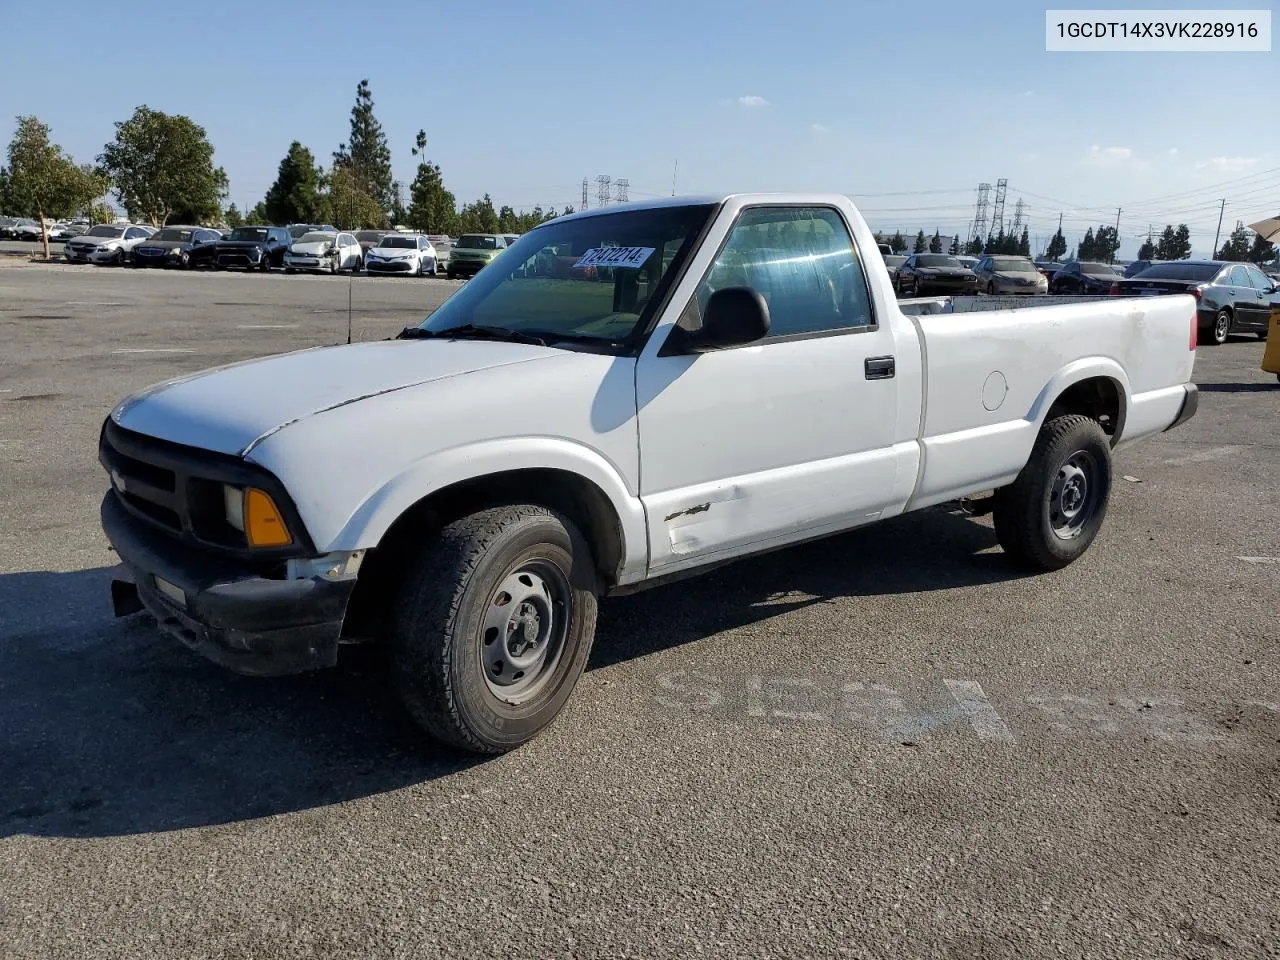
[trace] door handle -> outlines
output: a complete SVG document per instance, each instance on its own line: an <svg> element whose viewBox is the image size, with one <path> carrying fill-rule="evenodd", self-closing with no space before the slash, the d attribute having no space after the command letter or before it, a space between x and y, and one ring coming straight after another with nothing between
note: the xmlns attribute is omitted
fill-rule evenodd
<svg viewBox="0 0 1280 960"><path fill-rule="evenodd" d="M865 378L870 380L894 378L895 373L895 358L890 356L867 358L864 363Z"/></svg>

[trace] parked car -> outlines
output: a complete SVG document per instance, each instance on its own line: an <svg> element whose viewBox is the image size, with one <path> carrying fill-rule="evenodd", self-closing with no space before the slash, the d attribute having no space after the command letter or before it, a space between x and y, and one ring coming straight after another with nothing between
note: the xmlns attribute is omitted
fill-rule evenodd
<svg viewBox="0 0 1280 960"><path fill-rule="evenodd" d="M1033 261L1038 272L1045 278L1047 283L1051 285L1053 277L1063 264L1058 261L1041 259Z"/></svg>
<svg viewBox="0 0 1280 960"><path fill-rule="evenodd" d="M891 253L883 256L883 260L896 289L897 271L908 259L906 255L893 254Z"/></svg>
<svg viewBox="0 0 1280 960"><path fill-rule="evenodd" d="M369 275L388 274L402 274L422 276L437 276L438 263L434 247L426 236L419 234L394 234L383 237L379 244L365 253L364 268Z"/></svg>
<svg viewBox="0 0 1280 960"><path fill-rule="evenodd" d="M40 221L28 218L21 218L10 227L10 236L16 241L39 241L42 236Z"/></svg>
<svg viewBox="0 0 1280 960"><path fill-rule="evenodd" d="M451 257L451 252L453 245L453 241L448 235L427 235L427 238L431 243L436 253L438 269L447 270Z"/></svg>
<svg viewBox="0 0 1280 960"><path fill-rule="evenodd" d="M285 228L264 226L243 226L232 230L230 236L216 242L207 257L216 269L236 268L253 269L269 272L273 266L281 266L291 241L289 233Z"/></svg>
<svg viewBox="0 0 1280 960"><path fill-rule="evenodd" d="M1126 264L1120 274L1123 278L1130 278L1162 261L1150 260L1135 260Z"/></svg>
<svg viewBox="0 0 1280 960"><path fill-rule="evenodd" d="M955 255L955 258L965 267L975 272L981 258L968 255Z"/></svg>
<svg viewBox="0 0 1280 960"><path fill-rule="evenodd" d="M520 235L518 234L502 234L503 238L506 242L507 246L512 246L519 239Z"/></svg>
<svg viewBox="0 0 1280 960"><path fill-rule="evenodd" d="M291 242L311 232L328 232L337 233L339 229L335 226L330 224L291 224L287 229Z"/></svg>
<svg viewBox="0 0 1280 960"><path fill-rule="evenodd" d="M991 255L982 257L975 271L978 283L978 288L991 295L1005 294L1022 295L1044 294L1048 292L1048 282L1029 258L1017 256Z"/></svg>
<svg viewBox="0 0 1280 960"><path fill-rule="evenodd" d="M389 683L427 734L472 752L498 754L530 741L559 715L591 655L598 599L989 490L996 537L1011 560L1030 570L1058 570L1080 560L1104 524L1112 481L1112 452L1185 423L1198 407L1189 299L1160 298L1144 306L1108 300L1020 311L908 316L894 298L888 278L864 220L846 196L762 194L594 210L544 223L520 239L529 260L545 247L610 262L611 282L530 283L515 271L484 270L421 323L393 339L294 352L184 376L125 399L103 420L97 454L111 481L100 507L101 526L122 564L110 576L114 613L151 612L159 628L225 667L262 676L333 667L344 640L386 644ZM688 286L667 282L704 260Z"/></svg>
<svg viewBox="0 0 1280 960"><path fill-rule="evenodd" d="M354 236L359 243L363 252L367 255L367 252L372 248L378 245L383 238L396 232L385 230L361 230L354 232Z"/></svg>
<svg viewBox="0 0 1280 960"><path fill-rule="evenodd" d="M150 266L190 268L196 260L205 265L211 257L216 244L221 240L221 235L212 229L190 226L170 226L162 228L144 242L137 245L133 250L132 261L135 266L144 267Z"/></svg>
<svg viewBox="0 0 1280 960"><path fill-rule="evenodd" d="M449 279L474 276L507 248L505 237L499 234L464 234L458 238L451 250L447 273Z"/></svg>
<svg viewBox="0 0 1280 960"><path fill-rule="evenodd" d="M886 243L878 243L877 246L880 253L886 257L893 255L893 250L890 244Z"/></svg>
<svg viewBox="0 0 1280 960"><path fill-rule="evenodd" d="M1254 264L1206 260L1179 260L1157 264L1129 279L1116 278L1109 289L1113 296L1153 296L1165 294L1189 294L1196 298L1199 335L1209 344L1223 344L1233 333L1253 333L1262 339L1266 338L1272 299L1277 290L1277 283Z"/></svg>
<svg viewBox="0 0 1280 960"><path fill-rule="evenodd" d="M962 265L957 258L946 254L919 253L910 255L898 269L896 275L896 292L916 296L923 296L933 293L949 293L974 294L977 288L977 278L973 271Z"/></svg>
<svg viewBox="0 0 1280 960"><path fill-rule="evenodd" d="M1089 261L1068 261L1054 275L1049 284L1049 292L1056 294L1107 294L1112 284L1119 276L1109 264Z"/></svg>
<svg viewBox="0 0 1280 960"><path fill-rule="evenodd" d="M92 225L86 222L71 222L63 227L63 232L66 240L83 235L90 229Z"/></svg>
<svg viewBox="0 0 1280 960"><path fill-rule="evenodd" d="M315 231L303 235L294 241L284 255L283 261L286 272L291 273L298 271L337 273L344 270L359 271L363 264L363 255L360 244L352 234L344 232Z"/></svg>
<svg viewBox="0 0 1280 960"><path fill-rule="evenodd" d="M19 218L11 216L0 216L0 239L8 239L11 235L12 227L18 222Z"/></svg>
<svg viewBox="0 0 1280 960"><path fill-rule="evenodd" d="M139 225L101 224L91 228L82 235L68 240L64 248L64 258L70 262L85 262L103 265L121 265L128 261L131 251L140 243L148 239L154 232L152 228Z"/></svg>

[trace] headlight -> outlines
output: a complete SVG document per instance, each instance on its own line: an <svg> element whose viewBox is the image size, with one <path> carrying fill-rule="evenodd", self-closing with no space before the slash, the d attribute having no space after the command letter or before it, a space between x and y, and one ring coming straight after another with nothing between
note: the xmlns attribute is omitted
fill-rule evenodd
<svg viewBox="0 0 1280 960"><path fill-rule="evenodd" d="M228 485L223 487L227 524L244 533L249 547L273 547L286 546L293 542L282 515L269 494L259 489L251 487L243 489Z"/></svg>

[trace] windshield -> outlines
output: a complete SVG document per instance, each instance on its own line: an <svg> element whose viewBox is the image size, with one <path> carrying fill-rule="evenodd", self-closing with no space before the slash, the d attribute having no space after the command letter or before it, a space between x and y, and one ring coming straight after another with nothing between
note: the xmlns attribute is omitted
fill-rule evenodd
<svg viewBox="0 0 1280 960"><path fill-rule="evenodd" d="M1017 258L995 258L992 262L992 269L997 272L1014 273L1036 273L1035 267L1030 261Z"/></svg>
<svg viewBox="0 0 1280 960"><path fill-rule="evenodd" d="M498 240L495 236L475 235L464 235L457 241L456 246L461 248L491 250L498 248Z"/></svg>
<svg viewBox="0 0 1280 960"><path fill-rule="evenodd" d="M552 334L611 342L621 341L641 330L712 212L714 205L684 205L601 215L549 223L524 235L424 321L422 329L436 332L465 325L501 327L512 331L538 333L553 341ZM590 266L590 262L612 259L624 266Z"/></svg>
<svg viewBox="0 0 1280 960"><path fill-rule="evenodd" d="M917 264L926 267L950 267L959 268L963 266L957 258L944 255L925 255L917 257Z"/></svg>
<svg viewBox="0 0 1280 960"><path fill-rule="evenodd" d="M1115 271L1110 265L1102 263L1082 262L1080 266L1082 273L1093 276L1116 276Z"/></svg>
<svg viewBox="0 0 1280 960"><path fill-rule="evenodd" d="M900 255L884 255L884 262L889 269L893 269L902 265L907 260L906 256Z"/></svg>
<svg viewBox="0 0 1280 960"><path fill-rule="evenodd" d="M335 235L323 232L311 232L303 235L294 242L298 244L307 244L332 242L336 239Z"/></svg>
<svg viewBox="0 0 1280 960"><path fill-rule="evenodd" d="M377 246L387 248L416 249L417 245L417 239L413 237L393 236L389 236L383 238Z"/></svg>
<svg viewBox="0 0 1280 960"><path fill-rule="evenodd" d="M230 236L231 241L264 241L267 237L267 230L263 228L240 227L233 230Z"/></svg>
<svg viewBox="0 0 1280 960"><path fill-rule="evenodd" d="M193 231L189 230L171 229L167 228L159 231L151 238L157 241L166 241L191 242Z"/></svg>
<svg viewBox="0 0 1280 960"><path fill-rule="evenodd" d="M1221 264L1183 263L1174 262L1153 265L1135 274L1134 279L1165 279L1172 280L1205 281L1212 279L1221 269Z"/></svg>
<svg viewBox="0 0 1280 960"><path fill-rule="evenodd" d="M381 231L371 231L359 231L354 234L357 240L364 242L368 241L375 242L382 238L385 234Z"/></svg>
<svg viewBox="0 0 1280 960"><path fill-rule="evenodd" d="M115 226L105 225L100 225L94 227L87 232L87 236L96 237L103 237L118 238L123 236L124 228Z"/></svg>
<svg viewBox="0 0 1280 960"><path fill-rule="evenodd" d="M287 228L291 238L296 239L311 231L311 227L306 225L299 226L295 225Z"/></svg>

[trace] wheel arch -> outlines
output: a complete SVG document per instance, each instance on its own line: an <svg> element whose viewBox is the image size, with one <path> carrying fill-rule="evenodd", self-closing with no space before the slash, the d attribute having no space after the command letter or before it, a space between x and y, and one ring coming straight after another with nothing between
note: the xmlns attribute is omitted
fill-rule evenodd
<svg viewBox="0 0 1280 960"><path fill-rule="evenodd" d="M1064 368L1049 381L1038 397L1032 411L1032 417L1039 427L1058 416L1073 414L1082 414L1098 421L1108 435L1110 444L1114 448L1123 435L1130 393L1128 378L1121 366L1111 358L1097 357L1078 360Z"/></svg>

